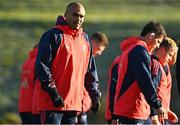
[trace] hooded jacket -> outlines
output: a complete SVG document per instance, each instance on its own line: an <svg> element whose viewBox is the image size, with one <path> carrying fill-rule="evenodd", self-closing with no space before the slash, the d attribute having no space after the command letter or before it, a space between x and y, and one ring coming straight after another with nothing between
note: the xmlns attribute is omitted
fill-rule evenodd
<svg viewBox="0 0 180 125"><path fill-rule="evenodd" d="M150 56L148 51L146 43L138 38L139 37L131 37L124 40L120 45L121 50L122 48L121 60L119 64L118 73L118 80L116 89L116 93L114 103L114 114L118 116L122 116L136 119L140 119L145 120L149 117L150 113L150 109L149 105L155 108L156 109L161 107L161 103L157 98L157 94L152 81L151 76L150 66L151 62Z"/></svg>
<svg viewBox="0 0 180 125"><path fill-rule="evenodd" d="M34 76L35 68L35 64L37 53L37 48L35 48L29 52L29 56L27 60L24 63L21 70L21 80L19 95L19 102L18 109L19 107L19 112L31 112L32 104L33 93L34 89L35 81L35 74Z"/></svg>
<svg viewBox="0 0 180 125"><path fill-rule="evenodd" d="M77 30L72 30L66 23L62 17L61 22L54 28L47 31L41 38L39 46L38 56L36 62L36 72L39 83L37 86L38 90L38 108L41 110L51 110L68 111L72 110L77 111L81 111L82 107L83 90L85 86L88 86L88 91L91 96L92 101L96 101L99 99L98 92L98 80L95 62L91 54L91 47L87 35L81 30L83 29ZM58 91L59 95L63 98L65 105L64 107L55 107L51 101L50 97L44 89L40 89L44 87L42 86L47 86L51 84L51 80L55 80L55 85ZM84 85L85 81L85 76L88 72L93 77L93 81Z"/></svg>

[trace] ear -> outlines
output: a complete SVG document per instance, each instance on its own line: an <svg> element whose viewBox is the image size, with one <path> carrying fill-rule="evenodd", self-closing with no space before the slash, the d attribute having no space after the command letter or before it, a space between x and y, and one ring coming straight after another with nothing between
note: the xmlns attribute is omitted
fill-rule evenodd
<svg viewBox="0 0 180 125"><path fill-rule="evenodd" d="M67 16L67 12L65 12L64 15L65 18Z"/></svg>
<svg viewBox="0 0 180 125"><path fill-rule="evenodd" d="M149 39L154 39L155 37L155 33L150 33L149 37L151 38Z"/></svg>

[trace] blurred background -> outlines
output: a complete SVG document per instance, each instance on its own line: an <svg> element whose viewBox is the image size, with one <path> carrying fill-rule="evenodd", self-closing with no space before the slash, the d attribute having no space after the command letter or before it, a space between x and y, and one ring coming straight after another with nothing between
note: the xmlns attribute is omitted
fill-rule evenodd
<svg viewBox="0 0 180 125"><path fill-rule="evenodd" d="M18 106L18 101L20 74L21 65L27 57L30 50L39 40L43 32L54 26L58 15L63 15L66 5L73 0L4 0L0 0L0 123L20 123L20 120L17 108ZM108 47L102 55L96 58L100 82L100 87L102 91L102 105L101 110L96 114L94 116L90 110L89 115L89 123L106 123L104 118L105 104L106 92L107 88L108 68L115 57L121 53L119 46L120 41L126 37L131 36L138 36L140 33L144 25L149 21L153 20L158 21L163 24L168 34L180 40L180 1L178 0L82 0L81 2L86 6L86 16L84 26L85 31L90 34L97 31L102 31L109 37L110 43ZM172 69L173 84L172 93L171 108L178 116L180 119L180 105L179 96L177 89L174 66Z"/></svg>

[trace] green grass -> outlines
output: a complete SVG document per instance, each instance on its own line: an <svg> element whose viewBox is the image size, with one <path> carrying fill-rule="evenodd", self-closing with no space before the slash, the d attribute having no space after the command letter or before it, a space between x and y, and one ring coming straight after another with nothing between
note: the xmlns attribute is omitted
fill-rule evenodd
<svg viewBox="0 0 180 125"><path fill-rule="evenodd" d="M56 18L59 14L63 14L65 7L71 0L11 0L11 2L7 2L7 0L0 0L0 51L1 49L0 58L0 119L0 123L3 118L3 114L10 111L16 113L17 113L17 102L18 96L19 82L20 68L23 62L26 58L29 51L33 46L34 44L38 42L41 35L44 32L49 28L54 26ZM107 80L108 68L113 60L117 55L121 53L119 46L120 41L124 38L128 36L136 36L140 33L142 28L148 21L153 20L160 21L165 27L169 35L173 36L179 39L180 30L180 14L179 16L180 8L179 9L180 2L177 0L108 0L85 0L81 2L83 2L86 7L86 17L84 27L85 31L90 34L93 32L100 31L105 32L109 38L110 44L103 54L103 55L96 58L98 69L99 77L101 85L100 86L103 91L103 100L102 108L100 112L94 116L90 112L90 123L105 123L104 116L105 98L107 86ZM180 111L179 102L176 102L177 94L176 86L174 83L173 87L172 100L172 108L180 117ZM175 79L173 75L174 81L175 84ZM174 68L172 71L174 72Z"/></svg>

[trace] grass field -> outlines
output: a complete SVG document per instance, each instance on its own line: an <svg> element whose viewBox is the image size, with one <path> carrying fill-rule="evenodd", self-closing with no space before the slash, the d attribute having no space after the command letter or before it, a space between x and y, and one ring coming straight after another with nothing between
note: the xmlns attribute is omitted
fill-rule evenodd
<svg viewBox="0 0 180 125"><path fill-rule="evenodd" d="M71 0L10 0L11 2L4 0L0 0L0 51L0 101L0 123L11 123L16 122L7 118L7 113L13 113L17 114L17 104L19 84L19 78L20 68L24 60L26 59L28 51L32 48L34 44L38 42L41 35L44 32L49 28L55 25L56 18L59 14L63 14L65 7ZM103 91L102 107L100 112L94 117L90 111L90 123L105 123L104 116L105 97L107 86L108 68L115 57L120 54L119 43L122 39L128 36L138 36L142 28L148 21L153 20L159 21L163 24L169 35L180 39L180 7L179 9L180 2L177 0L83 0L81 1L86 7L86 17L84 25L85 31L90 34L93 32L100 31L104 32L109 36L110 44L102 56L96 58L100 82L100 86ZM180 102L177 102L178 95L176 85L174 67L172 68L173 79L172 100L171 106L180 118ZM11 115L14 119L18 122L15 116Z"/></svg>

